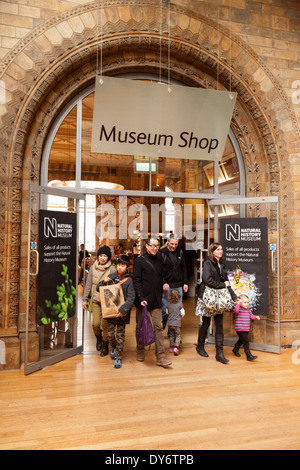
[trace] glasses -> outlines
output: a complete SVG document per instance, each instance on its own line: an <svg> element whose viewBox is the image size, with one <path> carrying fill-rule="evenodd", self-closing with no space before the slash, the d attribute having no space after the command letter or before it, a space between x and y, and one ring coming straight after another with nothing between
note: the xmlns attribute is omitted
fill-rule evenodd
<svg viewBox="0 0 300 470"><path fill-rule="evenodd" d="M161 246L160 245L156 245L151 244L147 245L152 248L157 249Z"/></svg>

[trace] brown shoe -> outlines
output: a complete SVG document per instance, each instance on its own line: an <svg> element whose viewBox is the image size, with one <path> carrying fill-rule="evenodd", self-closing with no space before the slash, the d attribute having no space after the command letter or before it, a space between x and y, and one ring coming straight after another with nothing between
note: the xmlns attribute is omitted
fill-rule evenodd
<svg viewBox="0 0 300 470"><path fill-rule="evenodd" d="M157 364L158 366L167 367L171 365L173 363L165 357L163 357L157 360Z"/></svg>

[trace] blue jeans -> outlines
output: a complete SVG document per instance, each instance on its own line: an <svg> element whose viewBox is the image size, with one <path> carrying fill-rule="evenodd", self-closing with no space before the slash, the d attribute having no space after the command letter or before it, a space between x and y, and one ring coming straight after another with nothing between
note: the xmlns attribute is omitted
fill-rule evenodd
<svg viewBox="0 0 300 470"><path fill-rule="evenodd" d="M179 291L180 295L180 302L182 302L183 296L183 287L177 287L175 288L171 288L167 291L163 291L162 298L162 315L163 325L163 329L165 329L167 323L168 317L168 316L166 313L167 306L168 300L168 296L169 292L173 289L177 289Z"/></svg>

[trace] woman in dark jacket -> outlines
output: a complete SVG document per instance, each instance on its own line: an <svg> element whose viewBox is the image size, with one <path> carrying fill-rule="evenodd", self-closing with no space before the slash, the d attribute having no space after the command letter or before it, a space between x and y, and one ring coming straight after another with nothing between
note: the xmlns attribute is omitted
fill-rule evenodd
<svg viewBox="0 0 300 470"><path fill-rule="evenodd" d="M223 262L223 248L219 243L215 242L210 245L208 252L208 256L203 265L202 281L199 290L199 298L202 299L206 285L215 289L229 288L230 294L234 301L237 297L230 287L230 285L227 274L227 270ZM213 312L215 327L216 360L225 364L229 362L224 356L223 351L223 343L224 339L223 328L223 310ZM204 357L209 357L204 348L205 341L210 323L212 314L206 310L204 304L201 313L203 322L199 329L198 343L196 349L199 354Z"/></svg>
<svg viewBox="0 0 300 470"><path fill-rule="evenodd" d="M116 317L107 319L108 321L107 335L111 346L111 358L115 360L114 367L119 369L123 363L121 363L125 340L125 327L130 321L130 313L135 300L135 293L132 278L127 271L130 264L129 256L121 254L117 262L117 271L108 275L102 282L98 284L97 289L98 291L100 286L104 285L117 284L123 281L121 286L125 302L120 307ZM116 333L116 339L114 338ZM115 334L115 329L117 330Z"/></svg>

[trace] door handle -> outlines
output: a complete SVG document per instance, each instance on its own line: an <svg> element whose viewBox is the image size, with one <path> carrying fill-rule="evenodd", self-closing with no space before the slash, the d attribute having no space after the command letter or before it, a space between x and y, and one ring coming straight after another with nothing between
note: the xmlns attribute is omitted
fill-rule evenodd
<svg viewBox="0 0 300 470"><path fill-rule="evenodd" d="M272 250L271 253L271 268L272 272L275 272L276 270L276 263L275 250Z"/></svg>

